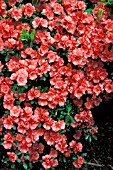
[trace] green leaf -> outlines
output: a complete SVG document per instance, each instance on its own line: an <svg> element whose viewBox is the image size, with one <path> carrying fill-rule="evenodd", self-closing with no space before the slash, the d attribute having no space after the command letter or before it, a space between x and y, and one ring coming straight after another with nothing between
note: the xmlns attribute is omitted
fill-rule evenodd
<svg viewBox="0 0 113 170"><path fill-rule="evenodd" d="M22 29L22 34L25 35L27 31L23 28Z"/></svg>
<svg viewBox="0 0 113 170"><path fill-rule="evenodd" d="M3 162L6 164L9 160L9 158L6 158Z"/></svg>
<svg viewBox="0 0 113 170"><path fill-rule="evenodd" d="M29 160L30 156L28 155L26 155L26 160Z"/></svg>
<svg viewBox="0 0 113 170"><path fill-rule="evenodd" d="M18 157L16 161L19 163L21 163L21 161Z"/></svg>
<svg viewBox="0 0 113 170"><path fill-rule="evenodd" d="M11 89L12 92L15 92L17 89L17 84L14 84Z"/></svg>
<svg viewBox="0 0 113 170"><path fill-rule="evenodd" d="M65 118L65 122L67 125L68 121L69 123L70 117L68 114Z"/></svg>
<svg viewBox="0 0 113 170"><path fill-rule="evenodd" d="M84 160L84 164L87 164L86 160L85 162Z"/></svg>
<svg viewBox="0 0 113 170"><path fill-rule="evenodd" d="M89 136L88 134L86 137L85 135L85 140L88 140Z"/></svg>
<svg viewBox="0 0 113 170"><path fill-rule="evenodd" d="M32 49L33 45L33 41L30 42L30 46Z"/></svg>
<svg viewBox="0 0 113 170"><path fill-rule="evenodd" d="M63 157L63 162L66 163L66 159L67 158Z"/></svg>
<svg viewBox="0 0 113 170"><path fill-rule="evenodd" d="M5 50L2 50L0 53L3 54L5 53Z"/></svg>
<svg viewBox="0 0 113 170"><path fill-rule="evenodd" d="M17 52L15 55L16 58L19 58L19 54Z"/></svg>
<svg viewBox="0 0 113 170"><path fill-rule="evenodd" d="M27 39L31 38L30 37L29 31L27 31L25 36L26 38Z"/></svg>
<svg viewBox="0 0 113 170"><path fill-rule="evenodd" d="M27 89L28 89L28 85L25 85L24 88Z"/></svg>
<svg viewBox="0 0 113 170"><path fill-rule="evenodd" d="M46 81L46 77L44 75L41 79L40 77L40 80Z"/></svg>
<svg viewBox="0 0 113 170"><path fill-rule="evenodd" d="M20 94L24 92L25 88L20 86L18 88L18 94Z"/></svg>
<svg viewBox="0 0 113 170"><path fill-rule="evenodd" d="M33 0L32 4L35 6L37 4L37 0Z"/></svg>
<svg viewBox="0 0 113 170"><path fill-rule="evenodd" d="M5 115L9 115L10 113L9 109L8 111L7 109L5 112Z"/></svg>
<svg viewBox="0 0 113 170"><path fill-rule="evenodd" d="M102 16L103 14L103 10L99 8L98 11L99 15Z"/></svg>
<svg viewBox="0 0 113 170"><path fill-rule="evenodd" d="M86 157L87 155L87 153L82 153L81 155L82 157Z"/></svg>
<svg viewBox="0 0 113 170"><path fill-rule="evenodd" d="M39 160L40 163L44 162L42 161L44 160Z"/></svg>
<svg viewBox="0 0 113 170"><path fill-rule="evenodd" d="M106 34L109 34L109 31L106 31Z"/></svg>
<svg viewBox="0 0 113 170"><path fill-rule="evenodd" d="M38 86L38 90L42 91L41 90L41 86Z"/></svg>
<svg viewBox="0 0 113 170"><path fill-rule="evenodd" d="M14 124L13 129L14 130L16 130L16 126Z"/></svg>
<svg viewBox="0 0 113 170"><path fill-rule="evenodd" d="M20 105L22 101L18 100L15 100L16 105Z"/></svg>
<svg viewBox="0 0 113 170"><path fill-rule="evenodd" d="M76 157L72 157L72 160L77 160L77 158Z"/></svg>
<svg viewBox="0 0 113 170"><path fill-rule="evenodd" d="M8 52L13 55L16 53L13 51Z"/></svg>
<svg viewBox="0 0 113 170"><path fill-rule="evenodd" d="M67 113L63 111L61 111L62 116L63 115L67 115Z"/></svg>
<svg viewBox="0 0 113 170"><path fill-rule="evenodd" d="M16 146L20 145L19 144L19 143L16 139L14 142L15 147Z"/></svg>
<svg viewBox="0 0 113 170"><path fill-rule="evenodd" d="M92 135L92 136L96 141L98 139L96 135Z"/></svg>
<svg viewBox="0 0 113 170"><path fill-rule="evenodd" d="M60 161L62 161L62 155L60 153L59 160Z"/></svg>
<svg viewBox="0 0 113 170"><path fill-rule="evenodd" d="M91 144L92 140L91 136L89 136L89 137L89 141Z"/></svg>
<svg viewBox="0 0 113 170"><path fill-rule="evenodd" d="M61 130L60 129L59 134L64 134L64 132L65 131Z"/></svg>
<svg viewBox="0 0 113 170"><path fill-rule="evenodd" d="M25 39L25 35L24 34L20 34L20 38L23 39Z"/></svg>
<svg viewBox="0 0 113 170"><path fill-rule="evenodd" d="M59 118L60 120L64 119L64 116L62 115L61 114Z"/></svg>
<svg viewBox="0 0 113 170"><path fill-rule="evenodd" d="M39 125L38 123L38 128L41 128L42 124L41 122Z"/></svg>
<svg viewBox="0 0 113 170"><path fill-rule="evenodd" d="M72 106L67 106L67 110L68 114L72 109Z"/></svg>
<svg viewBox="0 0 113 170"><path fill-rule="evenodd" d="M56 112L55 110L54 117L56 117L58 113L57 114L57 110Z"/></svg>
<svg viewBox="0 0 113 170"><path fill-rule="evenodd" d="M9 55L6 55L5 60L5 62L8 62L9 60Z"/></svg>
<svg viewBox="0 0 113 170"><path fill-rule="evenodd" d="M51 45L50 47L49 45L49 49L53 51L56 51L56 48L55 47Z"/></svg>
<svg viewBox="0 0 113 170"><path fill-rule="evenodd" d="M24 161L23 164L24 169L27 169L28 167L26 163Z"/></svg>
<svg viewBox="0 0 113 170"><path fill-rule="evenodd" d="M16 150L15 153L17 155L21 155L21 152L18 150Z"/></svg>
<svg viewBox="0 0 113 170"><path fill-rule="evenodd" d="M71 116L70 115L70 120L74 123L76 123L75 119Z"/></svg>
<svg viewBox="0 0 113 170"><path fill-rule="evenodd" d="M60 3L62 3L62 0L56 0Z"/></svg>
<svg viewBox="0 0 113 170"><path fill-rule="evenodd" d="M32 100L31 99L30 104L34 104L35 102L36 101Z"/></svg>
<svg viewBox="0 0 113 170"><path fill-rule="evenodd" d="M53 38L56 33L56 31L54 30L50 32L50 33Z"/></svg>
<svg viewBox="0 0 113 170"><path fill-rule="evenodd" d="M92 9L90 7L89 9L87 9L83 12L89 13L87 14L92 14Z"/></svg>
<svg viewBox="0 0 113 170"><path fill-rule="evenodd" d="M20 9L22 5L23 4L19 4L18 8Z"/></svg>
<svg viewBox="0 0 113 170"><path fill-rule="evenodd" d="M30 161L29 164L30 169L34 168L33 167L32 163Z"/></svg>
<svg viewBox="0 0 113 170"><path fill-rule="evenodd" d="M42 168L40 168L40 170L45 170Z"/></svg>
<svg viewBox="0 0 113 170"><path fill-rule="evenodd" d="M28 19L28 16L25 16L24 19Z"/></svg>
<svg viewBox="0 0 113 170"><path fill-rule="evenodd" d="M80 111L79 107L78 106L76 112L79 113Z"/></svg>
<svg viewBox="0 0 113 170"><path fill-rule="evenodd" d="M36 29L35 31L34 29L30 35L31 40L33 40L36 33Z"/></svg>
<svg viewBox="0 0 113 170"><path fill-rule="evenodd" d="M11 164L11 169L14 169L15 168L15 164Z"/></svg>
<svg viewBox="0 0 113 170"><path fill-rule="evenodd" d="M57 21L56 23L57 25L61 25L61 22Z"/></svg>

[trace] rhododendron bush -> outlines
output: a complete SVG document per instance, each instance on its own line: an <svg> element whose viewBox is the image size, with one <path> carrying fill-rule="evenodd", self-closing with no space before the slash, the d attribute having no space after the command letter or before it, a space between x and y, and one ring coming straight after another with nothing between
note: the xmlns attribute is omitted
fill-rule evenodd
<svg viewBox="0 0 113 170"><path fill-rule="evenodd" d="M42 1L37 4L33 3L22 3L21 0L0 0L0 107L1 113L0 124L1 146L5 151L2 157L2 161L9 164L12 169L17 165L25 169L32 168L33 164L37 163L41 169L54 169L62 163L70 160L73 168L80 168L85 161L83 150L83 140L84 138L90 142L94 138L95 140L98 129L94 121L92 113L92 108L99 105L109 94L113 92L113 84L104 65L113 61L113 48L111 45L113 42L113 21L109 18L110 14L108 8L102 4L95 6L90 13L84 1L70 0L50 0Z"/></svg>

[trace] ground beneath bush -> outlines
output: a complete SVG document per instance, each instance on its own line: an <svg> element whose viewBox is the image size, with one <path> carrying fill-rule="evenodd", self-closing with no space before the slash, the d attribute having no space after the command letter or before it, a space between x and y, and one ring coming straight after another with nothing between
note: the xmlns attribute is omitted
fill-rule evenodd
<svg viewBox="0 0 113 170"><path fill-rule="evenodd" d="M99 127L98 139L95 143L95 141L90 144L86 144L85 149L86 147L87 156L87 160L88 164L84 166L81 170L112 170L113 168L113 137L113 119L109 119L107 120L106 120L105 124L104 124Z"/></svg>
<svg viewBox="0 0 113 170"><path fill-rule="evenodd" d="M86 165L80 170L112 170L113 168L113 100L109 101L111 102L104 103L98 108L95 109L94 118L95 116L95 122L97 123L99 130L98 136L98 140L96 141L94 141L90 144L86 144L85 149L86 147L87 157L87 163L88 161L90 165ZM92 162L92 166L91 164Z"/></svg>

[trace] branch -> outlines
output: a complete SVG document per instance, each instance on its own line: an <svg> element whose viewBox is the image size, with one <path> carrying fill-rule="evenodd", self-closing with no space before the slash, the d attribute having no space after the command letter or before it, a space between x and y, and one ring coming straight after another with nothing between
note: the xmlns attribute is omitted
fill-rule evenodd
<svg viewBox="0 0 113 170"><path fill-rule="evenodd" d="M91 162L87 162L87 164L92 166L103 167L104 165L92 163Z"/></svg>
<svg viewBox="0 0 113 170"><path fill-rule="evenodd" d="M113 170L113 166L109 165L108 166Z"/></svg>

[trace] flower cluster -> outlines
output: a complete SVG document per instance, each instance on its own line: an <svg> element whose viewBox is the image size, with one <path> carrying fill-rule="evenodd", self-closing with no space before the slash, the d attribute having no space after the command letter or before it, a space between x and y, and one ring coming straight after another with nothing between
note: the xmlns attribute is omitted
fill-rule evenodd
<svg viewBox="0 0 113 170"><path fill-rule="evenodd" d="M108 78L108 73L106 68L104 67L106 62L109 63L113 62L113 46L111 45L113 42L113 21L109 17L109 12L107 8L101 4L97 6L92 10L92 14L87 13L85 2L81 1L67 0L62 0L62 4L56 0L44 1L35 6L30 3L22 4L20 0L9 0L5 3L4 1L0 0L0 56L0 106L2 109L2 115L0 119L0 133L3 147L7 150L7 154L9 157L9 161L13 163L16 161L22 165L26 170L27 166L26 160L27 161L34 163L38 162L45 169L57 167L61 161L70 159L70 157L75 158L71 160L72 164L75 168L80 168L85 161L81 153L83 146L80 140L82 136L90 140L99 129L93 124L95 124L92 113L92 108L99 105L103 99L102 93L106 95L113 92L113 83L112 79ZM70 132L72 132L72 136L70 138ZM8 5L9 10L6 9Z"/></svg>

